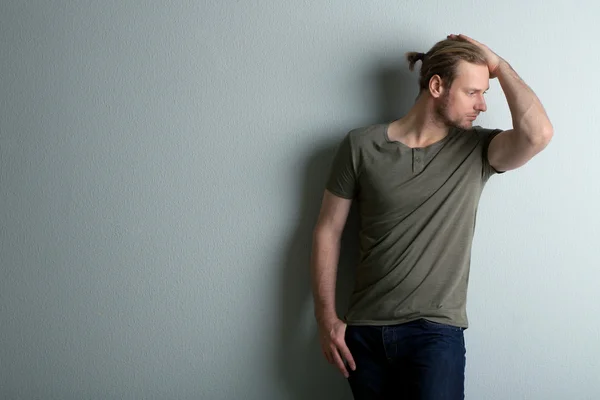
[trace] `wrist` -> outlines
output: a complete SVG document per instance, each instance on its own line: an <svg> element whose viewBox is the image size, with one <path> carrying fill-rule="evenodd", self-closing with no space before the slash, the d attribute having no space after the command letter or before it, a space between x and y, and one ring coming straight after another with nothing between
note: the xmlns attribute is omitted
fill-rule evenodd
<svg viewBox="0 0 600 400"><path fill-rule="evenodd" d="M500 59L496 67L492 73L496 77L501 74L508 71L512 68L509 63L505 60L501 58Z"/></svg>
<svg viewBox="0 0 600 400"><path fill-rule="evenodd" d="M317 321L318 324L323 325L328 325L338 320L339 320L339 318L335 310L329 309L325 310L321 309L322 310L315 310L315 317Z"/></svg>

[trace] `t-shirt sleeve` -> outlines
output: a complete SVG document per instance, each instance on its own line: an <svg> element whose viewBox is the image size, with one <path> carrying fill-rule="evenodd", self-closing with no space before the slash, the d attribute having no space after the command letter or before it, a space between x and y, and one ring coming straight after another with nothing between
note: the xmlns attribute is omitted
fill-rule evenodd
<svg viewBox="0 0 600 400"><path fill-rule="evenodd" d="M485 180L489 179L492 175L497 174L501 174L506 171L497 171L494 167L490 165L488 155L489 144L494 137L504 131L501 129L485 129L478 126L476 129L480 137L482 145L482 161L483 165L482 176Z"/></svg>
<svg viewBox="0 0 600 400"><path fill-rule="evenodd" d="M357 191L357 177L354 160L351 138L349 132L344 138L338 147L334 158L326 185L326 189L337 196L348 199L353 199Z"/></svg>

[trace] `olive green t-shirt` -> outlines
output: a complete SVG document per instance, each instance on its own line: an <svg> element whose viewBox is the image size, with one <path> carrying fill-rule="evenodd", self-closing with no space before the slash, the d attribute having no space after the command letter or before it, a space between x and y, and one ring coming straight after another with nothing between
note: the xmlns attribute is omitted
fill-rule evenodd
<svg viewBox="0 0 600 400"><path fill-rule="evenodd" d="M360 222L359 237L360 255L356 273L355 285L345 319L349 325L386 325L407 322L420 318L467 328L466 304L472 242L479 199L488 178L498 172L489 164L486 153L490 140L501 131L474 127L469 130L454 128L442 140L422 148L411 148L400 142L390 140L387 134L388 124L380 124L353 130L346 135L338 148L326 187L333 195L357 201Z"/></svg>

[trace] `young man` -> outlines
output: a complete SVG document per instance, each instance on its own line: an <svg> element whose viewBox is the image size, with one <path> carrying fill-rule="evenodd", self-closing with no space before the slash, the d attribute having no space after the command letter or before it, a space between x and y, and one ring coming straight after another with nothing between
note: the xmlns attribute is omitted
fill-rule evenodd
<svg viewBox="0 0 600 400"><path fill-rule="evenodd" d="M479 198L486 182L492 175L519 168L546 147L553 135L553 128L539 100L508 63L482 44L464 35L450 35L426 53L407 53L411 71L416 61L421 60L420 93L414 106L403 118L389 123L353 130L343 139L334 160L314 234L311 270L316 315L324 357L348 378L355 399L401 398L427 400L464 398L465 349L463 331L467 328L466 299L472 241ZM335 286L341 234L353 199L357 201L360 217L360 258L349 309L343 321L335 312ZM491 78L498 78L506 97L512 115L513 129L504 131L485 129L472 125L478 114L487 110L484 98Z"/></svg>

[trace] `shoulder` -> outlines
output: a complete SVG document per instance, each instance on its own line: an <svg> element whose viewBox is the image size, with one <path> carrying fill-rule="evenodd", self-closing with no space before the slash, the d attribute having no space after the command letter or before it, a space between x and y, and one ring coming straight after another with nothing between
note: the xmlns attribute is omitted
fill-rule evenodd
<svg viewBox="0 0 600 400"><path fill-rule="evenodd" d="M496 135L501 132L502 132L502 129L496 129L486 128L479 126L475 126L471 129L477 136L480 140L484 141L488 141Z"/></svg>
<svg viewBox="0 0 600 400"><path fill-rule="evenodd" d="M451 141L456 145L463 146L461 145L470 146L487 146L492 138L503 130L499 129L494 129L486 128L479 126L474 126L469 129L465 129L455 128Z"/></svg>
<svg viewBox="0 0 600 400"><path fill-rule="evenodd" d="M366 126L353 129L347 133L347 138L353 148L360 148L369 147L374 144L382 144L385 140L385 133L387 128L387 124L375 124Z"/></svg>

